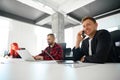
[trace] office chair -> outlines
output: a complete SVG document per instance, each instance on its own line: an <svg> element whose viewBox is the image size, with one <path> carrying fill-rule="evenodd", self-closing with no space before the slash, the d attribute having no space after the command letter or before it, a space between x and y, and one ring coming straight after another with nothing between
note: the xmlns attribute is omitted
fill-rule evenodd
<svg viewBox="0 0 120 80"><path fill-rule="evenodd" d="M68 57L71 53L71 48L66 48L66 43L57 43L62 47L63 51L63 60L73 60L73 57Z"/></svg>
<svg viewBox="0 0 120 80"><path fill-rule="evenodd" d="M116 30L114 31L113 31L110 33L115 46L116 53L117 53L118 60L120 63L120 30Z"/></svg>
<svg viewBox="0 0 120 80"><path fill-rule="evenodd" d="M65 59L66 47L66 43L57 43L62 47L63 51L63 61Z"/></svg>

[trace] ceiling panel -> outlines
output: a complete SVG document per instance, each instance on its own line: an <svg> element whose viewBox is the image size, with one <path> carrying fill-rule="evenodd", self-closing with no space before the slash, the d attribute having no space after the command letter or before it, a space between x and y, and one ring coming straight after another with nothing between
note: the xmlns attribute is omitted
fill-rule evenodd
<svg viewBox="0 0 120 80"><path fill-rule="evenodd" d="M42 16L43 15L44 15L46 14L34 8L23 4L15 0L0 0L0 10L3 11L13 14L19 16L32 20L34 20ZM47 13L46 15L48 15Z"/></svg>
<svg viewBox="0 0 120 80"><path fill-rule="evenodd" d="M68 14L69 15L72 17L73 17L78 20L82 20L80 19L86 16L90 16L94 17L105 13L110 11L115 10L119 8L120 8L120 0L97 0L93 2L78 9Z"/></svg>

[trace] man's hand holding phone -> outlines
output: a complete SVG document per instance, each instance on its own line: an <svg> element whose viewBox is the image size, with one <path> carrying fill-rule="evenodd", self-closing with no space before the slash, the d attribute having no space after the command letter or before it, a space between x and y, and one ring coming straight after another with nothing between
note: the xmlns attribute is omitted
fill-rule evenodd
<svg viewBox="0 0 120 80"><path fill-rule="evenodd" d="M76 40L76 44L75 48L78 48L80 44L80 43L85 37L84 31L82 30L78 32Z"/></svg>

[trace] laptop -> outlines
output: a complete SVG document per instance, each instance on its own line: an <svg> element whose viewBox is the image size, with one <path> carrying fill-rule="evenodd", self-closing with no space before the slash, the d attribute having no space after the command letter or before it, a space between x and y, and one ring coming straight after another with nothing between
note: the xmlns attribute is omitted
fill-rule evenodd
<svg viewBox="0 0 120 80"><path fill-rule="evenodd" d="M17 51L19 55L20 55L23 60L28 61L35 61L35 60L29 52L28 50L19 50Z"/></svg>
<svg viewBox="0 0 120 80"><path fill-rule="evenodd" d="M36 61L29 52L29 51L25 49L21 50L23 49L17 51L19 55L20 55L23 60L28 61ZM52 59L59 64L78 64L78 62L76 62L69 60L58 60ZM46 53L47 55L53 58L49 53Z"/></svg>

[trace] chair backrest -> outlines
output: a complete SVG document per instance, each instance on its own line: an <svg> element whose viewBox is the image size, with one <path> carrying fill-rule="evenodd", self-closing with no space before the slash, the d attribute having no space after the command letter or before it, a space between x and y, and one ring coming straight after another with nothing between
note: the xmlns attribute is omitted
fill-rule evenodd
<svg viewBox="0 0 120 80"><path fill-rule="evenodd" d="M63 48L61 49L66 49L66 43L57 43Z"/></svg>
<svg viewBox="0 0 120 80"><path fill-rule="evenodd" d="M114 42L116 42L120 41L120 30L116 30L111 32L110 33L112 38Z"/></svg>
<svg viewBox="0 0 120 80"><path fill-rule="evenodd" d="M116 57L117 62L120 62L120 30L116 30L110 33L113 41L115 45L116 55L117 53L117 59Z"/></svg>
<svg viewBox="0 0 120 80"><path fill-rule="evenodd" d="M62 47L63 51L63 61L65 59L66 47L66 43L57 43Z"/></svg>
<svg viewBox="0 0 120 80"><path fill-rule="evenodd" d="M110 32L112 39L116 46L120 46L120 30L117 30Z"/></svg>

